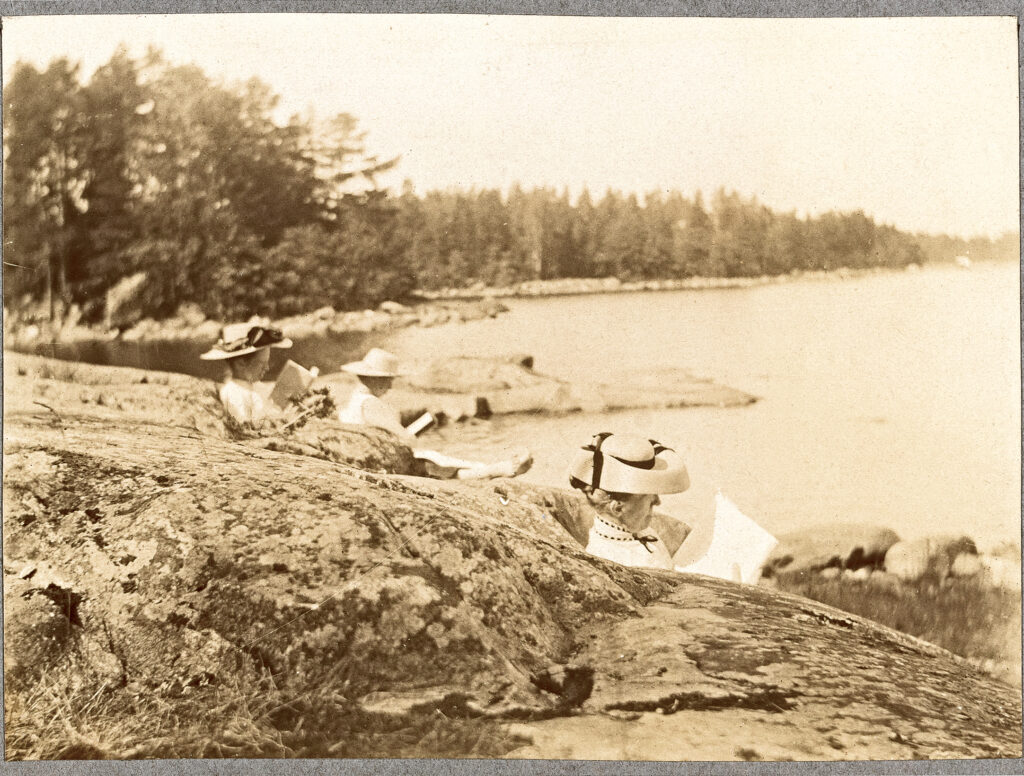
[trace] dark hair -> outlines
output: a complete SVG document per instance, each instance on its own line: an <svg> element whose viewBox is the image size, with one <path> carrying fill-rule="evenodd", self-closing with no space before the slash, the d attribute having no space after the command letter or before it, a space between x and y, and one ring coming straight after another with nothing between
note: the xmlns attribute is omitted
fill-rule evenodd
<svg viewBox="0 0 1024 776"><path fill-rule="evenodd" d="M606 493L611 498L618 501L625 501L631 494L608 491L592 486L591 484L571 475L570 477L570 486L575 489L579 489L588 495L592 494L599 489Z"/></svg>

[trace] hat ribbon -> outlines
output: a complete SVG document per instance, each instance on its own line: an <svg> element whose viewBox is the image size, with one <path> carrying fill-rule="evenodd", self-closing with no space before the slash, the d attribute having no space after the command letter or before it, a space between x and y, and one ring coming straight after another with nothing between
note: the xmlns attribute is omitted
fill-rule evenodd
<svg viewBox="0 0 1024 776"><path fill-rule="evenodd" d="M252 326L244 337L238 338L229 342L219 342L217 347L224 352L233 352L250 347L257 347L268 346L283 340L283 334L281 330L273 328L260 326Z"/></svg>
<svg viewBox="0 0 1024 776"><path fill-rule="evenodd" d="M602 432L594 436L594 442L581 448L593 453L593 462L591 487L595 489L599 487L601 474L604 462L604 454L601 449L602 444L608 437L612 436L612 432ZM644 461L629 461L613 456L617 460L632 467L644 470L653 469L656 463L657 455L665 451L672 451L672 449L652 439L648 439L654 450L654 457Z"/></svg>
<svg viewBox="0 0 1024 776"><path fill-rule="evenodd" d="M632 533L633 538L640 542L649 553L654 553L649 544L658 541L658 537L653 535L643 535L636 533Z"/></svg>

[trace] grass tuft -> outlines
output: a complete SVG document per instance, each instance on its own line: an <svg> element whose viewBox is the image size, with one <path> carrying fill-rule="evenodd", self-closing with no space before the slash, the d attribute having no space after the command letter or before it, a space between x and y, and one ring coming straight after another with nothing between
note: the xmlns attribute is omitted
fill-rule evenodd
<svg viewBox="0 0 1024 776"><path fill-rule="evenodd" d="M1021 598L1019 593L992 586L974 578L951 577L941 580L933 576L893 586L884 586L868 580L827 579L814 572L778 575L778 588L875 621L892 628L933 643L967 659L1006 682L1021 685Z"/></svg>
<svg viewBox="0 0 1024 776"><path fill-rule="evenodd" d="M251 671L219 685L193 689L179 698L168 699L135 687L106 687L98 691L66 691L74 682L67 672L50 674L24 694L8 692L5 706L6 758L12 760L196 758L268 758L497 757L522 744L497 721L473 719L451 719L441 714L400 717L367 714L338 692L318 690L305 693L279 689L269 675Z"/></svg>

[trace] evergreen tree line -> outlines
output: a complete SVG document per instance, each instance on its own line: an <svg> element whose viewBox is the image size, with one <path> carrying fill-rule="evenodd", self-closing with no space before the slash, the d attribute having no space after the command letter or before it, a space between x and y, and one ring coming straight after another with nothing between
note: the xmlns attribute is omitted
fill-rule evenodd
<svg viewBox="0 0 1024 776"><path fill-rule="evenodd" d="M77 303L87 321L101 318L105 291L129 274L147 272L141 303L150 317L170 316L184 302L196 303L208 316L226 320L258 313L282 317L325 306L352 310L406 297L415 289L511 284L522 280L614 276L624 280L773 275L798 270L903 266L968 254L972 259L1009 258L1017 252L1015 235L996 241L907 234L856 211L802 218L793 213L777 213L754 200L720 189L708 201L676 192L650 192L642 198L609 190L596 201L586 190L576 199L552 189L414 193L409 184L395 197L375 187L376 176L397 163L369 155L355 119L346 113L323 120L311 115L293 116L283 127L273 119L278 97L258 79L232 86L211 80L196 66L171 66L155 50L136 60L121 49L85 83L73 62L56 59L44 70L18 62L4 92L4 304L48 301L51 315Z"/></svg>

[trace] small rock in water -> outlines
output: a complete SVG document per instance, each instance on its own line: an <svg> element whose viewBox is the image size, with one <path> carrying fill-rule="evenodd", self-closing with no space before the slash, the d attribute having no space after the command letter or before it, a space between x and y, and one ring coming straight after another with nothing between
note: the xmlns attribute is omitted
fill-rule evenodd
<svg viewBox="0 0 1024 776"><path fill-rule="evenodd" d="M837 567L832 566L821 569L819 573L822 579L835 579L839 577L842 571Z"/></svg>
<svg viewBox="0 0 1024 776"><path fill-rule="evenodd" d="M852 581L867 581L872 573L871 567L865 566L853 571L846 569L842 575L844 579Z"/></svg>

